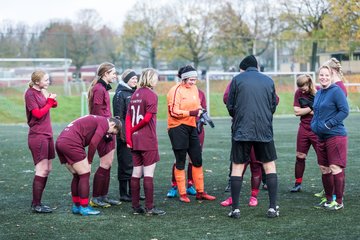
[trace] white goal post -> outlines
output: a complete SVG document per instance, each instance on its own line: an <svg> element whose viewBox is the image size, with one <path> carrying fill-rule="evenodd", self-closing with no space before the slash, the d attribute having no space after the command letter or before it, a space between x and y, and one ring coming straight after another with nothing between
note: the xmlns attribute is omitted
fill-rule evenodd
<svg viewBox="0 0 360 240"><path fill-rule="evenodd" d="M210 103L211 105L210 98L210 83L212 79L221 80L230 80L235 76L239 74L241 72L228 72L214 71L210 71L206 73L206 97L208 112L209 115L211 115L210 110ZM261 72L264 74L269 76L273 78L275 76L290 76L293 78L294 90L294 92L297 88L296 82L297 76L303 74L307 74L311 75L313 80L315 80L315 72Z"/></svg>

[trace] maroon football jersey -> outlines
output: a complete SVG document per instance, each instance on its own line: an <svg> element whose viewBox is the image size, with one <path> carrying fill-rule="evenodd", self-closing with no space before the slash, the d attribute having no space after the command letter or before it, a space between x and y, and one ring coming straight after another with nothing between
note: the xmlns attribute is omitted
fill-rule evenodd
<svg viewBox="0 0 360 240"><path fill-rule="evenodd" d="M346 97L347 97L348 93L347 95L347 90L343 82L341 81L339 81L335 83L336 85L340 87L343 91Z"/></svg>
<svg viewBox="0 0 360 240"><path fill-rule="evenodd" d="M91 162L93 158L96 151L97 146L107 132L109 128L108 119L105 117L93 115L87 115L79 118L72 122L62 131L57 139L57 141L67 142L66 143L75 147L83 148L89 145L88 154L88 158Z"/></svg>
<svg viewBox="0 0 360 240"><path fill-rule="evenodd" d="M311 128L310 126L313 115L311 114L307 114L300 117L300 124L306 129L311 130ZM296 90L294 97L294 101L293 106L300 107L301 107L299 103L299 99L300 97L304 98L309 99L310 93L301 93L303 92L299 89Z"/></svg>
<svg viewBox="0 0 360 240"><path fill-rule="evenodd" d="M158 101L158 97L154 91L146 87L141 87L135 91L131 98L128 108L128 113L131 118L131 123L133 127L140 122L144 117L146 113L153 113L152 117L149 123L142 128L132 134L133 150L145 151L156 150L158 149L158 144L156 132L156 117Z"/></svg>
<svg viewBox="0 0 360 240"><path fill-rule="evenodd" d="M199 93L199 97L201 105L203 109L207 109L207 106L205 94L202 90L198 89Z"/></svg>
<svg viewBox="0 0 360 240"><path fill-rule="evenodd" d="M95 115L107 117L111 117L112 116L110 102L110 98L109 93L104 86L100 83L96 83L92 90L93 92L93 97L90 104L91 104L92 108L91 109L90 114ZM96 108L95 105L99 105Z"/></svg>
<svg viewBox="0 0 360 240"><path fill-rule="evenodd" d="M35 118L30 112L34 109L40 109L44 107L46 105L47 101L46 97L44 96L42 92L37 90L33 88L28 88L25 94L25 105L26 110L27 122L30 128L29 131L29 135L33 135L40 134L50 136L52 137L53 135L51 124L50 114L50 110L43 116L39 119Z"/></svg>

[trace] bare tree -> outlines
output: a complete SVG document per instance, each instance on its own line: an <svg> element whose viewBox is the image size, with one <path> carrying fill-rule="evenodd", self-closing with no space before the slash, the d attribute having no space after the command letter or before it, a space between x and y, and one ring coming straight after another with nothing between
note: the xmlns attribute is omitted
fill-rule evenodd
<svg viewBox="0 0 360 240"><path fill-rule="evenodd" d="M124 25L124 30L122 35L127 42L123 41L123 45L128 47L131 42L137 46L128 49L124 49L125 51L132 50L131 53L132 54L136 53L140 58L144 60L143 65L150 67L157 68L158 54L162 44L161 43L166 36L164 36L164 30L166 26L166 19L164 16L162 7L155 4L151 1L147 1L143 0L136 3L132 11L128 13L126 21Z"/></svg>
<svg viewBox="0 0 360 240"><path fill-rule="evenodd" d="M173 17L174 25L176 28L172 35L176 45L174 49L180 57L193 62L195 68L197 68L200 63L205 61L211 57L209 49L210 49L210 43L213 38L215 30L215 26L212 15L218 5L217 1L206 1L200 0L196 1L186 0L179 0L181 1L176 1L176 3L170 12Z"/></svg>
<svg viewBox="0 0 360 240"><path fill-rule="evenodd" d="M3 21L0 27L0 57L27 57L28 55L27 49L28 37L27 26L21 23L17 24L10 21Z"/></svg>
<svg viewBox="0 0 360 240"><path fill-rule="evenodd" d="M77 21L73 24L73 28L71 32L68 37L67 44L68 54L76 68L76 75L79 76L81 68L86 62L92 53L93 55L94 48L96 41L96 31L102 24L101 18L96 10L92 9L84 9L79 11L77 16Z"/></svg>
<svg viewBox="0 0 360 240"><path fill-rule="evenodd" d="M244 8L242 7L235 9L233 5L229 2L225 2L214 12L213 17L215 21L215 28L216 28L214 36L212 43L212 50L217 58L220 60L223 70L227 71L236 64L237 64L240 56L246 55L248 51L248 47L252 41L250 30L248 26L243 20L244 14Z"/></svg>

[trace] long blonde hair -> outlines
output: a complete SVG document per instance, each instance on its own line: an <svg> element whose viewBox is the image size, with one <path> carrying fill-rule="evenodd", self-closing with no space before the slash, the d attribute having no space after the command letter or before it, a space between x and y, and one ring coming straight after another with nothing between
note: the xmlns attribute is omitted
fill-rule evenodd
<svg viewBox="0 0 360 240"><path fill-rule="evenodd" d="M92 90L95 85L99 79L101 79L105 74L105 73L109 72L115 67L114 64L107 62L103 62L105 63L100 64L97 70L96 75L96 76L91 83L88 90L88 108L90 113L92 108L91 104L93 99L93 92Z"/></svg>
<svg viewBox="0 0 360 240"><path fill-rule="evenodd" d="M306 85L309 87L309 92L311 95L315 95L316 91L316 89L313 81L310 75L306 74L302 74L297 77L297 79L296 83L298 88L300 88Z"/></svg>
<svg viewBox="0 0 360 240"><path fill-rule="evenodd" d="M336 73L339 77L342 82L347 82L343 74L342 68L341 64L339 60L333 57L334 58L331 58L323 64L329 66L333 71L334 69Z"/></svg>
<svg viewBox="0 0 360 240"><path fill-rule="evenodd" d="M156 84L158 80L158 74L156 70L152 68L147 68L143 70L142 73L140 77L139 84L138 82L139 87L146 87L153 88Z"/></svg>

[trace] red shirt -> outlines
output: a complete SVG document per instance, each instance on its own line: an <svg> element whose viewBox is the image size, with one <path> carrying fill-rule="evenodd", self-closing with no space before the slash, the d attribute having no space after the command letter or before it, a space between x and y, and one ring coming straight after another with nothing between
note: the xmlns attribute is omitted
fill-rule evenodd
<svg viewBox="0 0 360 240"><path fill-rule="evenodd" d="M35 118L30 112L34 109L40 109L44 107L46 105L47 101L46 97L44 96L42 92L37 90L33 88L29 88L26 90L25 97L25 104L27 120L28 126L30 127L29 131L29 135L38 135L36 134L46 135L52 137L53 135L51 124L50 114L49 110L44 116L39 119Z"/></svg>
<svg viewBox="0 0 360 240"><path fill-rule="evenodd" d="M158 142L156 132L156 117L158 101L158 97L154 91L146 87L141 87L135 91L131 98L130 102L128 106L127 114L131 117L131 123L133 127L141 121L144 117L146 113L151 113L153 114L150 122L140 129L132 134L132 138L133 150L146 151L158 150Z"/></svg>
<svg viewBox="0 0 360 240"><path fill-rule="evenodd" d="M306 129L311 130L310 124L313 117L313 115L309 113L309 114L304 115L300 116L300 125L301 125ZM301 93L303 92L299 89L296 90L294 97L294 101L293 106L300 107L301 107L298 100L300 97L304 98L309 99L310 93Z"/></svg>
<svg viewBox="0 0 360 240"><path fill-rule="evenodd" d="M93 94L93 96L91 100L90 101L91 107L90 114L95 115L103 116L106 117L110 117L112 116L110 102L110 96L106 88L102 83L98 82L99 83L96 83L92 90Z"/></svg>
<svg viewBox="0 0 360 240"><path fill-rule="evenodd" d="M66 143L74 147L84 148L89 145L88 152L88 159L91 163L99 143L102 139L105 134L107 134L109 127L108 121L106 117L91 115L87 115L79 118L72 122L62 131L56 141L61 141Z"/></svg>

